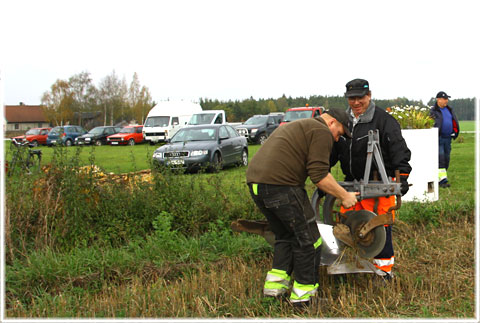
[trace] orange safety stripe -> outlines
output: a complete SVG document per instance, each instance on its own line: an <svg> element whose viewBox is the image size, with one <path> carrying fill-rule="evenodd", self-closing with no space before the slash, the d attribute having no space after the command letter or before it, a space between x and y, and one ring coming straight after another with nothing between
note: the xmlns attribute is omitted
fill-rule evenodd
<svg viewBox="0 0 480 323"><path fill-rule="evenodd" d="M394 256L390 257L392 258L385 258L373 259L373 264L374 262L375 267L386 272L390 272L391 271L394 264Z"/></svg>
<svg viewBox="0 0 480 323"><path fill-rule="evenodd" d="M341 213L345 213L346 211L355 210L368 210L373 212L375 201L374 197L369 199L365 199L356 203L354 207L346 209L341 206L340 211ZM388 209L396 204L396 196L391 196L389 197L379 197L379 201L377 209L378 211L378 215L381 215L387 213ZM393 220L395 220L395 211L392 210Z"/></svg>

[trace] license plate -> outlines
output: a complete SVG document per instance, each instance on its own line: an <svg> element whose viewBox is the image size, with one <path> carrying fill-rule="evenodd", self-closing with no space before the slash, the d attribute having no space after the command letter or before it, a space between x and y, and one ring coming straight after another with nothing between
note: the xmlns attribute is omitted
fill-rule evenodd
<svg viewBox="0 0 480 323"><path fill-rule="evenodd" d="M52 143L56 143L58 141L54 140L51 140Z"/></svg>
<svg viewBox="0 0 480 323"><path fill-rule="evenodd" d="M119 143L117 142L111 142L112 145L117 145Z"/></svg>
<svg viewBox="0 0 480 323"><path fill-rule="evenodd" d="M169 163L171 165L182 165L184 164L184 160L182 159L172 159L174 160L170 160Z"/></svg>

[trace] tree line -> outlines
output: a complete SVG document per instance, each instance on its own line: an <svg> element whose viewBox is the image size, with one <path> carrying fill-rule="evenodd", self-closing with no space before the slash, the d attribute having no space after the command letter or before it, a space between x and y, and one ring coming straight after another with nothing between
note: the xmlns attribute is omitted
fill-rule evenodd
<svg viewBox="0 0 480 323"><path fill-rule="evenodd" d="M101 80L98 86L94 85L89 72L83 72L72 76L67 80L57 80L43 95L41 100L48 121L53 125L76 124L84 126L115 125L123 121L143 124L150 110L156 103L152 98L148 88L141 85L137 73L135 72L129 85L125 79L120 79L114 71ZM243 122L253 115L258 114L267 114L271 112L284 112L291 107L316 106L322 106L326 109L333 108L347 108L347 102L344 96L328 96L316 95L308 97L288 97L283 94L280 98L256 99L252 97L247 99L222 101L216 99L200 98L199 102L203 110L225 110L229 122ZM471 98L450 100L449 105L453 107L459 120L475 120L475 100ZM411 105L424 107L431 106L436 102L432 97L426 105L420 100L413 100L403 97L393 99L373 99L377 106L384 109L388 107Z"/></svg>
<svg viewBox="0 0 480 323"><path fill-rule="evenodd" d="M314 106L322 106L326 109L333 108L347 108L347 102L344 96L326 96L318 95L307 97L297 97L295 98L283 96L277 99L260 99L256 100L252 97L242 101L223 101L208 99L199 99L203 110L213 110L218 109L225 110L229 121L234 122L244 121L255 114L267 114L271 112L284 112L289 108L293 107ZM475 101L472 97L467 99L455 99L449 101L449 105L453 107L459 120L474 120L475 116ZM413 100L403 97L399 97L394 99L374 99L375 104L379 107L383 109L394 106L403 106L410 105L424 107L429 107L435 104L435 99L431 98L427 105L423 104L422 100Z"/></svg>

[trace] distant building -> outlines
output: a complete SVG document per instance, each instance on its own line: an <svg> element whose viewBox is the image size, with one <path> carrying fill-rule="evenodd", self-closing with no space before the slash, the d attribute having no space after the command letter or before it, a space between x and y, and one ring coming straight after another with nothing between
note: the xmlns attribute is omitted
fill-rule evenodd
<svg viewBox="0 0 480 323"><path fill-rule="evenodd" d="M5 128L4 129L6 133L11 132L24 132L32 128L43 127L49 127L50 125L45 116L42 106L38 105L26 105L21 102L19 105L4 105Z"/></svg>

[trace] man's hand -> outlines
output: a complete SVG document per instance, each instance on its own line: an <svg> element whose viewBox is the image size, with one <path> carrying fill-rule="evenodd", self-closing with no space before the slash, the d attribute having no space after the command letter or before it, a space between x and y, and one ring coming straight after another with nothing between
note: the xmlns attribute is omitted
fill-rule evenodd
<svg viewBox="0 0 480 323"><path fill-rule="evenodd" d="M330 173L315 185L324 192L334 196L342 200L342 205L346 208L350 208L354 206L357 202L356 196L360 194L359 192L348 192L342 187L341 187Z"/></svg>
<svg viewBox="0 0 480 323"><path fill-rule="evenodd" d="M341 200L342 206L347 209L351 208L352 207L357 203L357 198L355 197L361 193L357 192L346 192L346 194Z"/></svg>
<svg viewBox="0 0 480 323"><path fill-rule="evenodd" d="M400 176L401 186L401 193L403 197L406 193L407 193L409 189L409 185L407 180L408 178L408 176L402 175Z"/></svg>

